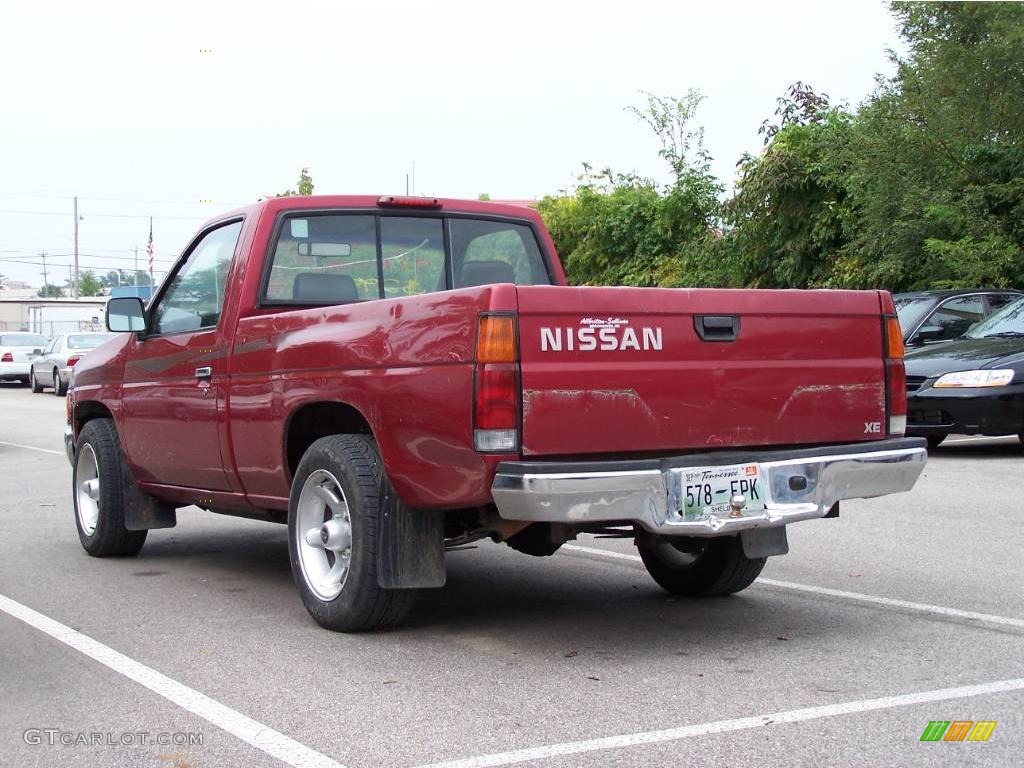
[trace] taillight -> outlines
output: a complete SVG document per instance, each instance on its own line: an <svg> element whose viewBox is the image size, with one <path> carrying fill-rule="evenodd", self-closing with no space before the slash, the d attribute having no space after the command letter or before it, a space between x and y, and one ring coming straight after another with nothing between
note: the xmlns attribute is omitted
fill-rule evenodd
<svg viewBox="0 0 1024 768"><path fill-rule="evenodd" d="M515 320L512 315L481 315L478 324L474 378L474 445L476 450L490 452L517 452L519 448L520 410L520 380L516 339Z"/></svg>
<svg viewBox="0 0 1024 768"><path fill-rule="evenodd" d="M0 358L0 362L14 362L13 354L10 352L8 352L3 354L2 358Z"/></svg>
<svg viewBox="0 0 1024 768"><path fill-rule="evenodd" d="M81 359L81 355L75 355L68 358L67 363L67 367L73 367Z"/></svg>
<svg viewBox="0 0 1024 768"><path fill-rule="evenodd" d="M885 345L885 366L887 390L886 403L888 434L892 436L904 435L906 430L907 412L906 381L904 362L904 347L900 325L897 317L892 315L882 316Z"/></svg>

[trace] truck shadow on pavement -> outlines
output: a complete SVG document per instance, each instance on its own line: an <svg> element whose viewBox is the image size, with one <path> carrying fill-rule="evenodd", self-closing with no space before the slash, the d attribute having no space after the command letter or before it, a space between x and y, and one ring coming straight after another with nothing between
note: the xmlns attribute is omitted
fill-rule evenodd
<svg viewBox="0 0 1024 768"><path fill-rule="evenodd" d="M572 653L581 642L610 652L647 656L676 650L685 655L687 642L715 649L724 658L735 648L752 643L785 649L796 638L821 642L875 631L868 616L864 621L754 586L741 594L723 598L691 599L673 596L660 589L642 568L561 553L549 558L532 558L491 543L483 543L475 550L448 553L448 582L445 588L422 590L405 625L380 634L412 642L467 639L474 643L503 645L513 637L517 652L550 653L553 647ZM298 621L297 629L306 630L311 622L302 608L291 576L285 529L269 526L251 531L236 527L214 531L175 529L154 537L125 572L148 586L165 579L203 581L209 598L228 599L243 612L255 610L278 617L283 626ZM325 642L340 636L324 631Z"/></svg>
<svg viewBox="0 0 1024 768"><path fill-rule="evenodd" d="M940 459L944 457L974 459L1001 458L1024 458L1024 448L1016 437L1008 437L1005 442L966 442L960 443L956 442L944 443L936 448L930 448L928 452L929 459Z"/></svg>

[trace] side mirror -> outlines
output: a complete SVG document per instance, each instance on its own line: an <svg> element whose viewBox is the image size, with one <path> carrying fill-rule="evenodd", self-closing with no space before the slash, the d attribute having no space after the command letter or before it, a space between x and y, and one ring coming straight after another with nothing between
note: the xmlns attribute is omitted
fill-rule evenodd
<svg viewBox="0 0 1024 768"><path fill-rule="evenodd" d="M925 326L918 330L913 340L918 343L927 343L931 341L937 341L942 339L945 333L945 329L938 326Z"/></svg>
<svg viewBox="0 0 1024 768"><path fill-rule="evenodd" d="M33 349L33 354L36 355L41 355L43 350L41 349L43 348L37 348Z"/></svg>
<svg viewBox="0 0 1024 768"><path fill-rule="evenodd" d="M106 325L109 330L115 332L137 332L146 330L145 307L141 299L136 297L120 297L110 299L106 306Z"/></svg>

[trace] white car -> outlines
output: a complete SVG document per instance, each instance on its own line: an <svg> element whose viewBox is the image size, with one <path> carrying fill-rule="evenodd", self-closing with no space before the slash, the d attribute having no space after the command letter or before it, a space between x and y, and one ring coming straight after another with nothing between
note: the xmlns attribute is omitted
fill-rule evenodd
<svg viewBox="0 0 1024 768"><path fill-rule="evenodd" d="M29 383L31 363L49 343L49 339L43 335L24 332L0 332L0 380L18 380L25 384Z"/></svg>
<svg viewBox="0 0 1024 768"><path fill-rule="evenodd" d="M113 337L113 333L96 333L83 332L58 335L42 350L42 354L33 360L30 367L30 385L34 393L41 393L45 387L53 387L55 395L64 396L67 391L72 368L87 352Z"/></svg>

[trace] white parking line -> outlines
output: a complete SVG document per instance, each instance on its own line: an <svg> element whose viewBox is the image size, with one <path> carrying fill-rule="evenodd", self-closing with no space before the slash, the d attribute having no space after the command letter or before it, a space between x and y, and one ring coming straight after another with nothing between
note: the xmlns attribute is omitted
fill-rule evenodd
<svg viewBox="0 0 1024 768"><path fill-rule="evenodd" d="M461 759L431 764L419 768L483 768L491 766L501 766L568 755L671 741L713 734L757 728L780 723L792 723L906 706L998 693L1024 690L1024 677L979 684L804 708L729 720L723 720L668 729L620 735L581 741L556 744Z"/></svg>
<svg viewBox="0 0 1024 768"><path fill-rule="evenodd" d="M64 456L66 452L55 450L42 448L34 446L4 441L0 441L0 445L4 445L17 448L32 450L44 453Z"/></svg>
<svg viewBox="0 0 1024 768"><path fill-rule="evenodd" d="M850 600L894 608L898 608L997 625L1024 629L1024 620L1010 617L967 611L946 607L827 588L761 577L754 583L762 585ZM611 559L642 562L640 556L572 544L564 544L563 549L594 554Z"/></svg>
<svg viewBox="0 0 1024 768"><path fill-rule="evenodd" d="M0 594L0 610L93 659L269 755L295 768L344 768L334 760L158 672L69 627Z"/></svg>

